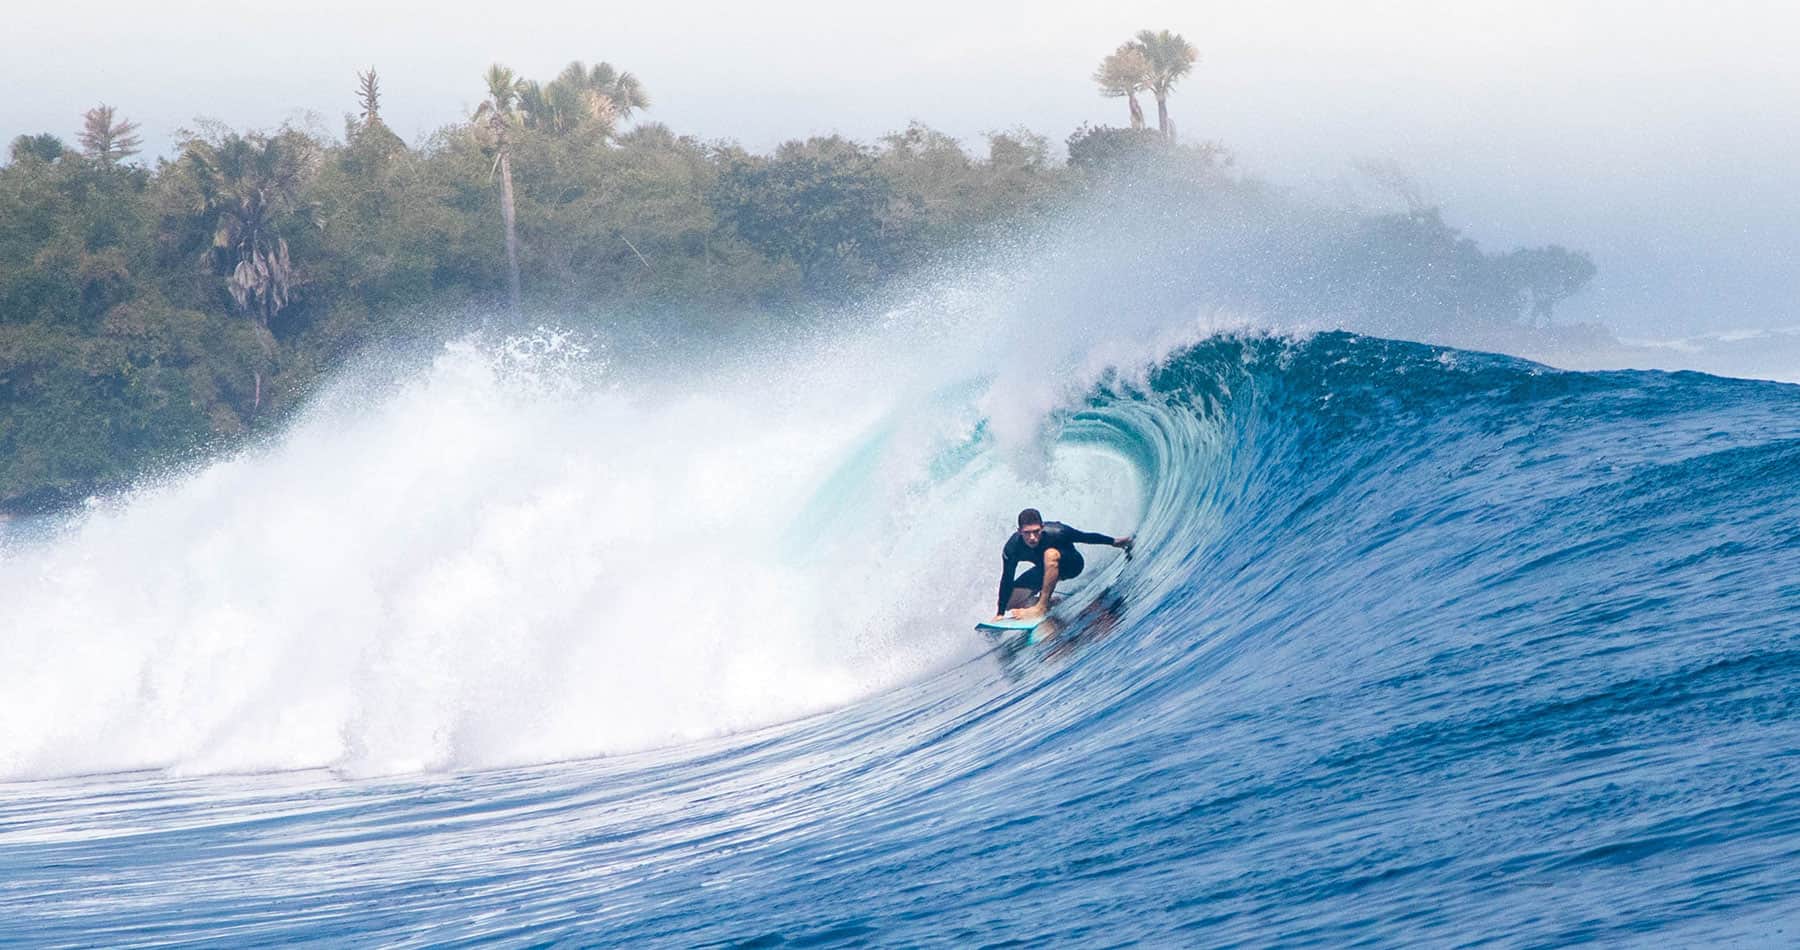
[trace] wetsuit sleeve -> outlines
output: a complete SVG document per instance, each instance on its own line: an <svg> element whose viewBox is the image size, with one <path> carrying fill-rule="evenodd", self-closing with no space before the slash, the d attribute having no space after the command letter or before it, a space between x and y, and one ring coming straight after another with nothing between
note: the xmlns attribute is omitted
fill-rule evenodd
<svg viewBox="0 0 1800 950"><path fill-rule="evenodd" d="M1077 543L1111 545L1115 543L1115 538L1102 534L1082 531L1070 527L1070 540Z"/></svg>
<svg viewBox="0 0 1800 950"><path fill-rule="evenodd" d="M1003 571L1000 579L996 615L1005 614L1012 581L1018 560L1003 554Z"/></svg>

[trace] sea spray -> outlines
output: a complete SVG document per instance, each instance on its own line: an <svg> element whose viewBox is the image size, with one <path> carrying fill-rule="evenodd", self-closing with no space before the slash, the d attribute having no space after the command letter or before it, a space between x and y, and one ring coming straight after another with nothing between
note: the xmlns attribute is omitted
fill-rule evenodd
<svg viewBox="0 0 1800 950"><path fill-rule="evenodd" d="M353 774L474 767L599 755L752 727L835 706L980 652L968 624L988 603L1005 522L1027 502L1101 529L1127 531L1140 505L1135 471L1113 454L1091 448L1043 449L1049 468L1022 474L993 457L975 404L990 391L980 380L934 394L865 385L863 372L843 372L847 352L737 374L730 366L647 395L619 382L601 346L557 330L500 340L456 339L422 370L397 381L350 373L270 444L98 503L50 541L9 549L0 569L7 609L0 625L0 776L10 778L150 768L192 772L334 768ZM826 485L839 495L833 518L815 518Z"/></svg>

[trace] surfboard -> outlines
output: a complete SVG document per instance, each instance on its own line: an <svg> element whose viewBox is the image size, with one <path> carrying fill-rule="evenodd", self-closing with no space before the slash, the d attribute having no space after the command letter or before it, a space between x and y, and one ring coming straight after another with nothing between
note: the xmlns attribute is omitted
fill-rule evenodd
<svg viewBox="0 0 1800 950"><path fill-rule="evenodd" d="M980 621L976 625L976 629L992 631L1029 631L1033 630L1047 619L1048 615L1023 620L1009 619Z"/></svg>

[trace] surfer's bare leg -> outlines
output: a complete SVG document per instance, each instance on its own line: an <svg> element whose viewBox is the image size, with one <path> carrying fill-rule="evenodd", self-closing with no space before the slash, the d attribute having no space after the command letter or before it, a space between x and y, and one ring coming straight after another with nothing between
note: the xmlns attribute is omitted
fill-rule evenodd
<svg viewBox="0 0 1800 950"><path fill-rule="evenodd" d="M1035 604L1011 612L1019 619L1029 619L1044 616L1048 611L1053 593L1060 577L1061 552L1053 548L1045 552L1043 568L1043 587Z"/></svg>

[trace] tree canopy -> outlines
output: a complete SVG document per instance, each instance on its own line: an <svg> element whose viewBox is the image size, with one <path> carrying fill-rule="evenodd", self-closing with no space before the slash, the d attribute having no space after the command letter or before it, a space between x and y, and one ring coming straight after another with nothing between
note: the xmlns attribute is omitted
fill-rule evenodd
<svg viewBox="0 0 1800 950"><path fill-rule="evenodd" d="M1046 224L1075 217L1105 229L1138 220L1160 284L1325 318L1357 306L1421 323L1465 320L1545 324L1595 273L1588 256L1555 245L1488 254L1423 206L1389 216L1308 208L1237 172L1220 146L1176 144L1163 130L1082 126L1055 155L1044 137L1020 128L989 133L979 149L917 122L869 144L831 136L785 142L766 154L691 137L644 119L651 100L637 77L608 63L573 62L542 84L497 64L480 79L485 96L471 117L409 144L382 124L380 85L373 67L358 74L341 141L295 127L243 131L203 122L166 158L137 163L138 127L106 105L84 114L78 151L51 133L15 137L0 172L0 509L58 504L207 446L225 445L284 418L338 362L371 343L426 336L460 315L555 313L558 320L653 324L661 333L726 335L747 327L818 319L932 264L1018 246ZM1108 55L1094 78L1111 94L1168 91L1195 60L1179 35L1145 34Z"/></svg>
<svg viewBox="0 0 1800 950"><path fill-rule="evenodd" d="M1136 93L1148 91L1158 104L1158 131L1171 143L1175 138L1175 127L1168 108L1168 100L1176 84L1191 72L1198 59L1198 50L1179 34L1170 31L1145 29L1103 59L1092 77L1104 97L1127 98L1131 129L1141 129L1145 123Z"/></svg>

